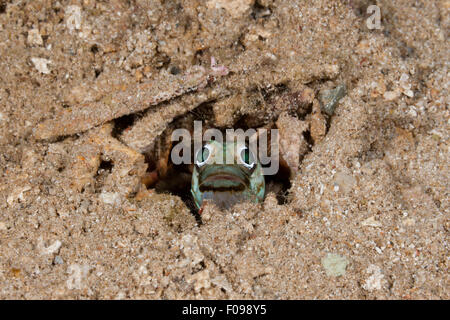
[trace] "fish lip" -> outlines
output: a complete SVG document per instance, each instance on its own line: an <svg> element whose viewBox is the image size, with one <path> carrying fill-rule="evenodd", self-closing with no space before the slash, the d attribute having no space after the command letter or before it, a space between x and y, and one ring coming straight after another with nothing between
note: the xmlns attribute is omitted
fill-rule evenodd
<svg viewBox="0 0 450 320"><path fill-rule="evenodd" d="M201 192L210 191L227 191L242 192L250 188L250 181L248 176L243 172L241 168L234 165L210 165L202 170L199 177L199 189Z"/></svg>
<svg viewBox="0 0 450 320"><path fill-rule="evenodd" d="M244 183L245 181L239 177L235 175L224 173L216 173L218 174L214 174L210 175L203 180L202 183L209 181L226 180L239 182L243 182Z"/></svg>
<svg viewBox="0 0 450 320"><path fill-rule="evenodd" d="M212 164L203 168L199 172L199 182L201 183L214 176L218 176L237 177L243 181L247 185L249 185L249 177L239 166L235 165Z"/></svg>
<svg viewBox="0 0 450 320"><path fill-rule="evenodd" d="M223 190L224 191L229 190L242 191L246 189L247 185L244 180L236 176L227 174L214 174L216 175L211 175L206 178L202 182L199 186L200 191L214 190L217 191ZM213 182L227 182L233 184L228 187L215 187Z"/></svg>
<svg viewBox="0 0 450 320"><path fill-rule="evenodd" d="M241 192L248 188L248 183L244 180L239 177L240 176L224 173L219 173L210 175L204 179L199 185L199 189L201 192L212 191L218 192L223 191L230 191ZM226 182L229 186L214 186L215 182Z"/></svg>

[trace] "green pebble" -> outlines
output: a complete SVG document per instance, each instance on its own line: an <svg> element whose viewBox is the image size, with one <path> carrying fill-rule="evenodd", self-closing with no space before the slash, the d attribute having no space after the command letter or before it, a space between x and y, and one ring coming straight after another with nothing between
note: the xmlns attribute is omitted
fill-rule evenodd
<svg viewBox="0 0 450 320"><path fill-rule="evenodd" d="M322 90L319 94L319 99L321 103L321 110L330 116L332 116L333 115L337 105L340 100L345 96L347 92L345 83L340 85L338 85L335 89L329 90Z"/></svg>
<svg viewBox="0 0 450 320"><path fill-rule="evenodd" d="M323 266L328 277L329 276L337 277L345 275L347 264L348 266L348 261L345 257L338 254L329 253L328 255L321 260Z"/></svg>

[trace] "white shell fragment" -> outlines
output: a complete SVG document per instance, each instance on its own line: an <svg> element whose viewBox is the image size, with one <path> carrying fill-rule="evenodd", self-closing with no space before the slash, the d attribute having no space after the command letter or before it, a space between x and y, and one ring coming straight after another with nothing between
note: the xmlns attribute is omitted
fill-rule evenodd
<svg viewBox="0 0 450 320"><path fill-rule="evenodd" d="M50 60L42 58L40 58L33 57L31 60L37 70L41 73L45 74L49 74L50 73L50 69L48 68L48 64L52 63L51 62Z"/></svg>
<svg viewBox="0 0 450 320"><path fill-rule="evenodd" d="M32 29L28 31L27 40L28 45L41 46L43 45L43 40L38 29Z"/></svg>

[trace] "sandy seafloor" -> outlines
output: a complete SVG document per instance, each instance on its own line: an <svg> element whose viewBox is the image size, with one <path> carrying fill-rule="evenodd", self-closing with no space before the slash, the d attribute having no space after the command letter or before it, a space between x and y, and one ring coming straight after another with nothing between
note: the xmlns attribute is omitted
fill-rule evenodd
<svg viewBox="0 0 450 320"><path fill-rule="evenodd" d="M0 0L0 299L449 299L449 52L450 0L389 0L295 1L291 0L121 1L10 1ZM192 122L192 115L203 117L210 127L279 127L283 151L292 174L286 196L278 202L276 178L263 204L244 203L224 212L208 204L198 222L180 196L159 192L148 183L149 172L158 167L154 144L165 145L161 135L176 122ZM320 92L344 83L348 90L331 117L320 110ZM381 9L380 29L368 28L366 8L373 3ZM209 73L208 82L190 75L192 70ZM223 67L210 68L211 56ZM169 179L177 182L182 173Z"/></svg>

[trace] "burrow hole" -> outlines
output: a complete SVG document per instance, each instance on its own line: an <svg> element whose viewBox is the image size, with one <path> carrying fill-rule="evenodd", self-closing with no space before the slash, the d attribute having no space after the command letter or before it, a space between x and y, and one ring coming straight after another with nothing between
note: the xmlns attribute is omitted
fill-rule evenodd
<svg viewBox="0 0 450 320"><path fill-rule="evenodd" d="M174 129L184 128L190 131L192 135L194 121L198 120L202 121L203 129L214 128L221 130L225 137L225 128L218 128L214 126L214 120L213 105L215 101L211 101L200 105L191 111L175 118L172 122L168 124L166 129L158 138L153 148L144 154L148 166L146 175L143 179L144 184L150 189L154 189L158 193L163 193L175 195L180 197L195 216L198 218L198 214L191 195L191 181L193 168L193 164L189 165L184 164L176 165L171 162L169 154L176 143L170 144L170 135ZM278 172L275 175L265 176L266 190L266 194L272 192L276 194L278 204L283 205L289 202L289 190L291 187L291 169L281 160ZM136 121L142 117L147 112L143 112L121 117L115 120L115 125L112 134L115 137L120 139L120 135L127 129L132 127ZM251 116L247 115L237 120L232 128L246 130L250 128L258 128ZM313 144L313 141L309 132L305 132L304 137L311 148ZM110 170L113 164L103 161L100 170ZM302 114L295 115L304 120L306 116L311 113L311 108L307 108ZM168 158L167 165L161 165L160 159ZM276 119L272 119L274 129ZM194 159L193 154L191 154L191 159ZM194 149L192 145L191 149L193 153ZM270 96L266 98L269 100Z"/></svg>
<svg viewBox="0 0 450 320"><path fill-rule="evenodd" d="M167 170L164 175L160 176L155 184L147 186L150 188L154 188L156 192L170 194L178 196L183 200L194 215L197 216L197 211L191 195L191 183L193 168L193 164L189 165L185 164L176 165L172 163L169 156ZM173 131L169 128L179 128L184 127L189 130L193 128L186 128L185 125L193 124L194 120L201 120L203 124L203 129L214 128L211 126L212 105L209 103L200 106L188 113L173 120L169 127L161 136L156 146L150 154L145 156L148 163L148 173L158 172L158 158L158 154L162 155L167 147L163 142L167 143L167 136ZM265 176L266 189L266 193L275 192L279 204L286 204L288 200L288 191L291 187L290 174L290 169L282 164L280 164L280 168L276 174L271 176ZM238 121L233 128L236 129L240 128L244 130L248 129L242 121ZM191 159L194 159L194 149L191 145ZM221 128L213 127L222 131L225 138L225 128ZM178 143L176 142L170 146L170 150Z"/></svg>

